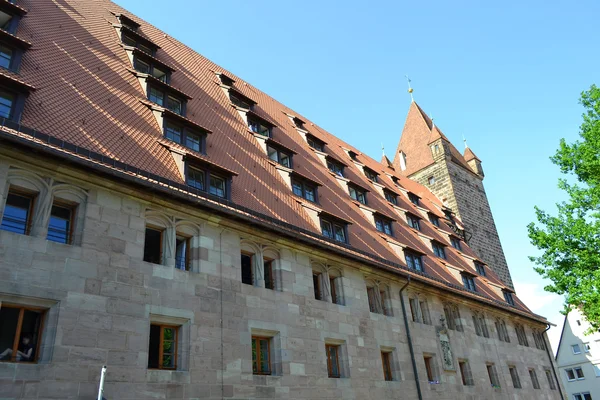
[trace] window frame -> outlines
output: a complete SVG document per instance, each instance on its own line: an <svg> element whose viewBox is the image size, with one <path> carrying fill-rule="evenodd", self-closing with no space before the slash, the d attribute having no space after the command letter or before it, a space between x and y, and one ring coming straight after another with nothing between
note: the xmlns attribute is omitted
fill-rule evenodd
<svg viewBox="0 0 600 400"><path fill-rule="evenodd" d="M314 296L315 300L324 301L325 301L325 297L323 291L323 273L318 271L312 271L312 272Z"/></svg>
<svg viewBox="0 0 600 400"><path fill-rule="evenodd" d="M439 228L440 227L440 223L439 218L438 216L432 213L428 213L428 217L431 224Z"/></svg>
<svg viewBox="0 0 600 400"><path fill-rule="evenodd" d="M252 335L252 344L255 346L257 358L252 360L253 370L253 375L273 375L273 372L271 364L271 342L272 338L268 337ZM268 371L262 371L262 353L260 350L260 342L267 342L267 359ZM254 367L256 364L256 372Z"/></svg>
<svg viewBox="0 0 600 400"><path fill-rule="evenodd" d="M270 259L263 258L263 273L265 285L265 288L271 290L276 290L275 280L273 271L274 267L273 264L274 260ZM267 279L268 276L268 281Z"/></svg>
<svg viewBox="0 0 600 400"><path fill-rule="evenodd" d="M464 287L468 290L475 292L477 292L477 287L475 282L475 278L476 277L471 274L462 271L461 276Z"/></svg>
<svg viewBox="0 0 600 400"><path fill-rule="evenodd" d="M306 140L309 146L310 147L315 150L322 152L324 152L325 146L325 142L317 138L313 135L307 134L306 136ZM305 128L301 128L299 129L303 129Z"/></svg>
<svg viewBox="0 0 600 400"><path fill-rule="evenodd" d="M149 326L158 326L160 330L159 343L158 366L157 368L152 368L148 367L149 370L177 370L178 362L179 340L179 329L182 327L177 325L159 323L155 322L151 322ZM175 348L173 354L174 358L173 367L163 367L162 362L164 354L164 329L173 329L175 333L175 337L173 341ZM148 352L148 361L150 361L150 349ZM150 340L149 343L150 346Z"/></svg>
<svg viewBox="0 0 600 400"><path fill-rule="evenodd" d="M172 120L166 117L163 117L163 134L164 138L180 145L186 148L201 154L206 154L206 144L207 134L198 130L191 129L184 124L179 123ZM180 129L180 142L172 139L167 136L167 133L170 126L175 127ZM199 149L197 150L187 145L188 137L193 135L199 137Z"/></svg>
<svg viewBox="0 0 600 400"><path fill-rule="evenodd" d="M296 196L303 198L303 199L315 204L318 204L318 187L319 185L304 178L299 177L295 175L291 177L292 193ZM296 193L295 186L300 186L301 194ZM306 195L311 192L313 193L313 199L307 198Z"/></svg>
<svg viewBox="0 0 600 400"><path fill-rule="evenodd" d="M432 243L432 250L435 256L441 259L442 259L446 260L447 258L445 250L445 246L441 243L434 240L430 243Z"/></svg>
<svg viewBox="0 0 600 400"><path fill-rule="evenodd" d="M387 381L394 381L393 376L391 359L392 357L392 352L390 351L381 351L381 355L383 371L384 380Z"/></svg>
<svg viewBox="0 0 600 400"><path fill-rule="evenodd" d="M473 379L472 374L468 360L458 360L460 375L461 373L461 381L462 379L463 386L474 386L474 382Z"/></svg>
<svg viewBox="0 0 600 400"><path fill-rule="evenodd" d="M133 68L138 72L146 74L166 84L170 84L172 70L162 65L158 65L152 58L148 57L141 56L134 51L133 58ZM137 68L137 63L142 63L148 66L148 70L149 71L145 72ZM164 80L154 75L155 70L165 71ZM136 47L137 50L146 54L144 51Z"/></svg>
<svg viewBox="0 0 600 400"><path fill-rule="evenodd" d="M348 184L348 193L351 199L361 204L366 205L368 204L367 195L367 190L358 186L354 184ZM354 197L353 195L354 192Z"/></svg>
<svg viewBox="0 0 600 400"><path fill-rule="evenodd" d="M246 285L255 286L255 276L254 265L256 256L252 253L244 251L240 251L240 271L241 283ZM249 267L250 275L249 273L250 282L244 282L245 277L248 278L247 274L244 274L244 265L243 261L244 257L248 257L250 261Z"/></svg>
<svg viewBox="0 0 600 400"><path fill-rule="evenodd" d="M514 297L513 299L512 293L506 290L504 290L502 291L506 302L510 305L515 306Z"/></svg>
<svg viewBox="0 0 600 400"><path fill-rule="evenodd" d="M293 169L293 153L288 150L285 150L280 147L267 142L266 146L267 152L267 157L271 160L287 168ZM286 156L289 161L287 166L282 161L282 154ZM276 155L276 159L271 158L270 154L270 150L274 151Z"/></svg>
<svg viewBox="0 0 600 400"><path fill-rule="evenodd" d="M48 222L47 240L54 241L52 242L70 245L73 243L73 239L75 220L76 210L78 205L76 204L58 199L54 199L51 206L51 213ZM67 221L68 227L66 234L66 239L64 242L55 240L49 239L50 226L52 217L53 217L52 212L55 206L69 211L69 217Z"/></svg>
<svg viewBox="0 0 600 400"><path fill-rule="evenodd" d="M474 264L477 272L478 274L485 277L486 276L485 264L480 262L481 261L474 260Z"/></svg>
<svg viewBox="0 0 600 400"><path fill-rule="evenodd" d="M513 384L513 388L518 389L522 389L522 385L520 381L520 378L518 374L518 370L517 370L516 366L509 366L509 372ZM514 376L513 374L514 371Z"/></svg>
<svg viewBox="0 0 600 400"><path fill-rule="evenodd" d="M497 373L496 368L494 363L486 363L486 368L490 382L491 386L495 388L499 388L501 387Z"/></svg>
<svg viewBox="0 0 600 400"><path fill-rule="evenodd" d="M231 191L231 176L216 171L208 165L204 166L201 164L193 162L185 162L185 183L190 187L203 192L209 195L230 201ZM201 173L203 178L203 188L199 188L190 184L189 174L191 169ZM211 180L213 177L222 181L224 185L223 190L223 197L217 194L212 192L212 184Z"/></svg>
<svg viewBox="0 0 600 400"><path fill-rule="evenodd" d="M409 249L405 248L403 252L404 252L405 257L405 261L409 269L424 272L423 255ZM417 268L417 264L420 264L419 265L420 268ZM418 259L418 263L416 262Z"/></svg>
<svg viewBox="0 0 600 400"><path fill-rule="evenodd" d="M407 223L409 227L418 231L421 231L420 218L414 214L406 212L406 217Z"/></svg>
<svg viewBox="0 0 600 400"><path fill-rule="evenodd" d="M0 308L0 309L4 308L19 309L19 315L15 332L15 336L13 340L13 344L11 348L12 353L10 360L0 360L0 363L20 363L37 364L39 360L40 349L48 312L47 308L2 302ZM34 347L35 351L33 360L29 361L17 361L16 358L18 354L21 339L23 320L25 312L26 311L40 312L40 323L37 332L37 340Z"/></svg>
<svg viewBox="0 0 600 400"><path fill-rule="evenodd" d="M165 228L150 224L146 224L145 229L144 246L143 261L158 265L163 265L164 261L164 254L163 254L165 234ZM151 260L146 260L146 238L148 229L159 233L160 235L159 237L160 245L158 251L158 263Z"/></svg>
<svg viewBox="0 0 600 400"><path fill-rule="evenodd" d="M328 170L337 176L344 178L344 170L345 166L337 161L327 157L326 161Z"/></svg>
<svg viewBox="0 0 600 400"><path fill-rule="evenodd" d="M331 301L334 304L340 304L340 299L339 299L335 283L335 280L339 277L335 277L329 276L329 285L330 289Z"/></svg>
<svg viewBox="0 0 600 400"><path fill-rule="evenodd" d="M157 49L156 45L150 41L145 39L135 30L130 29L122 26L120 32L121 32L120 37L121 41L124 45L129 46L136 48L140 51L153 57L155 56ZM146 51L150 49L150 52Z"/></svg>
<svg viewBox="0 0 600 400"><path fill-rule="evenodd" d="M545 374L547 379L550 390L556 390L556 384L553 376L551 370L547 369L544 369Z"/></svg>
<svg viewBox="0 0 600 400"><path fill-rule="evenodd" d="M340 355L341 345L335 344L326 343L325 346L326 350L326 354L328 373L328 377L337 379L341 378L341 372ZM333 369L331 353L331 349L335 349L335 362L337 369L337 375L333 373Z"/></svg>
<svg viewBox="0 0 600 400"><path fill-rule="evenodd" d="M434 360L432 355L425 355L424 353L423 358L424 362L426 371L426 375L429 383L438 383L437 377L435 373L435 369Z"/></svg>
<svg viewBox="0 0 600 400"><path fill-rule="evenodd" d="M571 346L572 352L575 356L576 355L582 354L582 352L579 344L573 344ZM576 350L577 347L577 352Z"/></svg>
<svg viewBox="0 0 600 400"><path fill-rule="evenodd" d="M407 192L407 195L411 203L418 207L420 206L420 200L421 198L417 195L411 192Z"/></svg>
<svg viewBox="0 0 600 400"><path fill-rule="evenodd" d="M533 388L537 390L542 388L541 387L538 380L536 370L533 368L529 368L528 370L533 387Z"/></svg>
<svg viewBox="0 0 600 400"><path fill-rule="evenodd" d="M323 236L327 238L336 242L349 244L347 223L337 220L330 218L324 217L320 217L320 222L321 232ZM344 241L337 239L336 228L340 229L343 233L344 237ZM323 227L327 223L331 229L331 236L325 235Z"/></svg>
<svg viewBox="0 0 600 400"><path fill-rule="evenodd" d="M451 235L450 238L450 240L452 247L459 251L462 251L461 241L460 239L456 237Z"/></svg>
<svg viewBox="0 0 600 400"><path fill-rule="evenodd" d="M192 237L182 234L176 233L175 252L175 268L180 270L187 271L191 271L191 241ZM183 261L184 261L183 265L183 269L178 266L177 248L177 244L178 238L182 238L185 243L185 252Z"/></svg>
<svg viewBox="0 0 600 400"><path fill-rule="evenodd" d="M0 229L17 234L30 235L31 233L33 213L38 193L30 191L11 187L11 185L8 190L2 211L2 218L0 221ZM11 195L29 199L29 204L27 209L27 213L25 221L24 231L23 233L11 231L12 230L3 229L4 223L4 219L6 215L6 208L8 201L8 197Z"/></svg>
<svg viewBox="0 0 600 400"><path fill-rule="evenodd" d="M367 178L368 179L373 182L378 183L378 180L379 174L377 173L373 170L367 167L363 167L363 171L364 173Z"/></svg>
<svg viewBox="0 0 600 400"><path fill-rule="evenodd" d="M273 126L265 121L256 117L252 116L248 116L248 129L255 134L267 138L272 138L272 134ZM267 134L265 135L260 131L260 127L266 128Z"/></svg>
<svg viewBox="0 0 600 400"><path fill-rule="evenodd" d="M170 90L164 88L160 88L159 85L154 82L147 80L146 83L147 100L175 114L180 116L185 117L187 109L187 100L178 94ZM168 107L169 98L176 100L181 104L181 108L180 113ZM151 99L150 95L152 90L153 90L162 94L161 98L162 104L152 99ZM165 85L169 85L166 83L161 81L157 78L151 78Z"/></svg>
<svg viewBox="0 0 600 400"><path fill-rule="evenodd" d="M391 191L386 189L384 189L383 192L384 192L384 196L388 202L394 205L398 205L398 195Z"/></svg>
<svg viewBox="0 0 600 400"><path fill-rule="evenodd" d="M374 214L374 221L376 229L378 232L383 233L387 235L392 237L394 236L393 221L393 220L379 214Z"/></svg>

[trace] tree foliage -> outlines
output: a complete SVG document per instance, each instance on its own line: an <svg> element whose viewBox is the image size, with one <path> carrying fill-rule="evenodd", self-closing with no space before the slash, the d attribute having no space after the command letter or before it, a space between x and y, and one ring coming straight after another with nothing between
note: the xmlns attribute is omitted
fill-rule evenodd
<svg viewBox="0 0 600 400"><path fill-rule="evenodd" d="M579 307L592 326L591 330L600 330L600 89L593 84L589 90L582 93L580 102L584 107L583 122L580 127L580 139L570 144L562 139L558 150L551 160L554 164L558 165L564 177L559 180L558 187L568 195L568 200L557 204L557 214L552 215L536 207L537 223L528 224L528 233L532 243L544 253L540 257L530 257L537 265L534 270L552 282L544 289L565 296L565 312L571 307Z"/></svg>

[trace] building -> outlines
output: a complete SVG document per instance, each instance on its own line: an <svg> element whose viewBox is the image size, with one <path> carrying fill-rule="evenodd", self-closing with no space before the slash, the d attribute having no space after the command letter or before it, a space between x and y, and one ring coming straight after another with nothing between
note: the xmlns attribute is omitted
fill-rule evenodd
<svg viewBox="0 0 600 400"><path fill-rule="evenodd" d="M500 264L494 265L471 248L467 241L493 252L502 250L494 240L475 239L481 231L494 233L493 223L467 235L461 218L476 224L463 207L462 185L447 185L446 203L388 159L375 160L115 4L105 0L1 1L0 6L0 114L0 397L14 399L87 399L96 397L101 366L108 365L104 396L109 399L251 399L255 398L350 399L559 399L563 397L546 340L547 320L531 312L516 296ZM456 155L439 132L445 157L456 158L466 177L481 184L478 159ZM407 122L427 116L412 103ZM401 146L409 169L418 155ZM419 125L429 135L440 131L428 123ZM446 161L448 172L457 167Z"/></svg>
<svg viewBox="0 0 600 400"><path fill-rule="evenodd" d="M591 328L589 323L577 308L572 308L566 316L556 356L556 362L560 376L569 399L580 400L600 399L600 333L596 332L589 334L585 333Z"/></svg>

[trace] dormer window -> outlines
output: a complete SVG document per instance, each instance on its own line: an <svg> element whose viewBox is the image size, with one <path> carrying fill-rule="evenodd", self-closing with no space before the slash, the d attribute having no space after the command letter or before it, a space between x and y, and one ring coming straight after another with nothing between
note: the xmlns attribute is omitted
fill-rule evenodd
<svg viewBox="0 0 600 400"><path fill-rule="evenodd" d="M431 213L428 214L429 220L434 226L439 227L440 227L440 224L439 219L435 214Z"/></svg>
<svg viewBox="0 0 600 400"><path fill-rule="evenodd" d="M292 154L288 152L277 146L274 146L270 144L267 144L267 154L270 159L288 168L292 168Z"/></svg>
<svg viewBox="0 0 600 400"><path fill-rule="evenodd" d="M463 282L465 288L471 291L477 291L475 283L474 278L473 276L467 273L464 272L461 274Z"/></svg>
<svg viewBox="0 0 600 400"><path fill-rule="evenodd" d="M362 204L367 204L366 191L366 190L354 185L348 185L349 194L352 199Z"/></svg>
<svg viewBox="0 0 600 400"><path fill-rule="evenodd" d="M434 241L432 241L432 247L434 254L438 257L442 259L446 259L445 246L438 242Z"/></svg>
<svg viewBox="0 0 600 400"><path fill-rule="evenodd" d="M234 83L235 81L231 78L227 76L222 73L221 72L218 76L220 80L223 85L231 87Z"/></svg>
<svg viewBox="0 0 600 400"><path fill-rule="evenodd" d="M380 232L384 233L390 236L393 236L392 225L392 220L383 216L376 214L374 217L376 229Z"/></svg>
<svg viewBox="0 0 600 400"><path fill-rule="evenodd" d="M407 213L406 216L408 225L412 228L419 231L421 230L420 227L420 219L414 215L412 214Z"/></svg>
<svg viewBox="0 0 600 400"><path fill-rule="evenodd" d="M408 195L409 200L415 205L418 206L420 205L420 197L416 195L413 193L409 192Z"/></svg>
<svg viewBox="0 0 600 400"><path fill-rule="evenodd" d="M357 153L356 153L353 151L348 151L348 154L351 159L355 161L359 161L357 159Z"/></svg>
<svg viewBox="0 0 600 400"><path fill-rule="evenodd" d="M507 291L508 290L503 290L503 294L506 302L511 305L513 306L515 305L513 297L511 292Z"/></svg>
<svg viewBox="0 0 600 400"><path fill-rule="evenodd" d="M186 164L186 183L191 187L221 198L229 199L230 195L231 176L233 173L210 164L202 162L198 159L193 159L192 163L188 162Z"/></svg>
<svg viewBox="0 0 600 400"><path fill-rule="evenodd" d="M398 205L397 195L394 193L388 190L384 189L384 195L387 201L395 205Z"/></svg>
<svg viewBox="0 0 600 400"><path fill-rule="evenodd" d="M328 217L320 217L320 223L321 227L323 236L330 239L343 243L347 243L347 233L346 235L347 228L347 224L341 221Z"/></svg>
<svg viewBox="0 0 600 400"><path fill-rule="evenodd" d="M406 263L408 268L422 272L423 270L422 256L419 254L415 252L405 248L404 252Z"/></svg>
<svg viewBox="0 0 600 400"><path fill-rule="evenodd" d="M203 133L196 132L189 128L177 123L171 121L165 120L164 133L166 138L172 141L182 145L194 151L201 153L205 153L205 145L206 135Z"/></svg>
<svg viewBox="0 0 600 400"><path fill-rule="evenodd" d="M294 117L293 120L294 124L297 128L305 130L304 124L306 123L298 117Z"/></svg>
<svg viewBox="0 0 600 400"><path fill-rule="evenodd" d="M153 102L175 113L183 116L185 113L184 101L181 99L160 89L157 87L148 85L148 99Z"/></svg>
<svg viewBox="0 0 600 400"><path fill-rule="evenodd" d="M486 276L485 265L482 263L478 261L474 261L474 264L476 268L477 273L482 276Z"/></svg>
<svg viewBox="0 0 600 400"><path fill-rule="evenodd" d="M256 102L233 89L229 89L229 96L231 103L235 106L244 110L251 110L256 103Z"/></svg>
<svg viewBox="0 0 600 400"><path fill-rule="evenodd" d="M365 167L363 170L365 174L366 177L370 180L374 182L378 182L378 174L374 171L369 168Z"/></svg>
<svg viewBox="0 0 600 400"><path fill-rule="evenodd" d="M158 47L148 40L144 38L140 35L135 34L135 33L128 30L121 30L121 39L123 43L127 46L134 47L147 54L151 56L154 56Z"/></svg>
<svg viewBox="0 0 600 400"><path fill-rule="evenodd" d="M16 96L12 93L5 90L0 89L0 117L9 119L13 119L13 113L15 102Z"/></svg>
<svg viewBox="0 0 600 400"><path fill-rule="evenodd" d="M11 69L11 67L13 56L13 49L9 47L4 44L0 44L0 66L6 69Z"/></svg>
<svg viewBox="0 0 600 400"><path fill-rule="evenodd" d="M329 170L338 176L343 177L344 177L344 165L332 159L328 158L327 161L327 166Z"/></svg>
<svg viewBox="0 0 600 400"><path fill-rule="evenodd" d="M303 198L311 202L316 203L317 197L317 184L309 181L308 180L298 176L292 176L292 189L294 194Z"/></svg>
<svg viewBox="0 0 600 400"><path fill-rule="evenodd" d="M462 250L461 245L461 240L453 236L450 236L451 246L460 251Z"/></svg>
<svg viewBox="0 0 600 400"><path fill-rule="evenodd" d="M141 54L137 52L134 52L134 59L133 64L136 71L150 75L159 80L165 83L169 83L170 79L171 70L167 66L157 62L149 58L146 58Z"/></svg>
<svg viewBox="0 0 600 400"><path fill-rule="evenodd" d="M265 124L258 120L249 118L249 129L253 132L259 135L270 138L272 134L271 130L271 126L269 126Z"/></svg>
<svg viewBox="0 0 600 400"><path fill-rule="evenodd" d="M323 152L324 150L325 143L319 139L311 135L306 134L306 138L307 142L311 148L315 149L315 150Z"/></svg>
<svg viewBox="0 0 600 400"><path fill-rule="evenodd" d="M125 15L121 14L115 14L119 21L121 25L130 30L136 32L140 26L140 24L139 24L130 18Z"/></svg>

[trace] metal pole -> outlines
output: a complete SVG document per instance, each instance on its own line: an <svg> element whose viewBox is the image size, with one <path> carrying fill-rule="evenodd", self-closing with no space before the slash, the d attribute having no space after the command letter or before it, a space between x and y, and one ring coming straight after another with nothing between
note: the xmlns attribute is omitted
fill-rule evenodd
<svg viewBox="0 0 600 400"><path fill-rule="evenodd" d="M99 387L97 400L103 400L103 390L105 378L106 371L107 367L105 366L103 366L101 372L100 382Z"/></svg>

